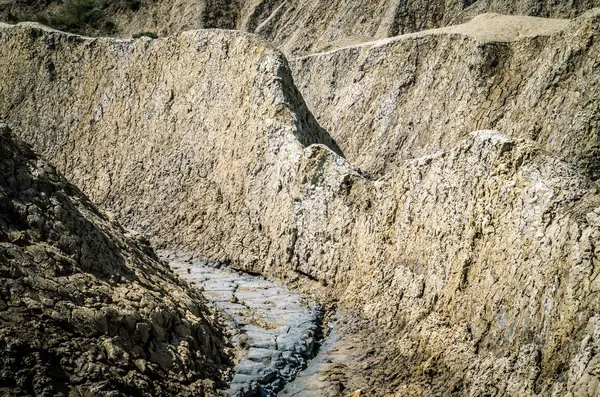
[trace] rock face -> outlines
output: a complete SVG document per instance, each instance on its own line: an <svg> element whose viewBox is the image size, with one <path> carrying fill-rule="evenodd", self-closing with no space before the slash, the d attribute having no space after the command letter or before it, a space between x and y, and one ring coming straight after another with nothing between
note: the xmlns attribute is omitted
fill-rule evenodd
<svg viewBox="0 0 600 397"><path fill-rule="evenodd" d="M134 40L90 39L49 31L33 25L18 25L12 28L5 25L0 31L0 66L5 72L0 78L0 112L36 149L49 158L94 201L116 213L125 224L140 226L157 245L198 250L208 257L222 259L219 255L246 248L248 258L260 259L270 243L262 231L261 216L279 218L279 209L275 204L290 195L283 188L282 180L292 173L304 146L316 142L332 144L331 138L319 128L294 86L285 58L260 38L239 33L218 31L195 31L159 40ZM38 132L40 124L46 127L43 134Z"/></svg>
<svg viewBox="0 0 600 397"><path fill-rule="evenodd" d="M492 14L480 16L467 24L388 39L295 59L291 64L297 84L320 123L337 141L347 158L369 174L382 175L404 165L402 159L417 157L437 150L450 148L472 131L482 129L497 129L509 135L535 140L545 149L568 158L585 169L594 180L600 179L599 131L600 123L600 13L596 10L570 22L527 17L511 17Z"/></svg>
<svg viewBox="0 0 600 397"><path fill-rule="evenodd" d="M220 381L219 371L227 362L222 343L200 295L181 282L140 238L127 232L101 212L76 188L68 183L53 167L42 161L22 144L14 141L5 125L0 126L0 395L128 395L213 395L213 386Z"/></svg>
<svg viewBox="0 0 600 397"><path fill-rule="evenodd" d="M330 298L377 329L367 340L387 342L381 363L386 381L365 387L365 393L396 393L400 395L597 395L600 328L598 323L600 196L595 183L598 111L597 83L599 18L597 9L570 22L484 16L470 24L294 60L294 68L315 112L340 140L341 150L313 118L294 85L285 57L257 37L227 31L190 32L159 40L86 39L28 25L0 26L0 114L29 142L52 161L97 202L117 213L127 224L143 230L157 246L189 250L211 260L231 260L233 266L280 277ZM327 61L336 74L318 68ZM494 127L498 132L468 130ZM339 107L339 121L331 113Z"/></svg>
<svg viewBox="0 0 600 397"><path fill-rule="evenodd" d="M495 132L482 131L452 150L408 161L397 172L374 182L364 179L329 151L314 146L306 155L303 173L310 182L300 185L295 208L295 240L292 266L335 289L342 288L341 301L386 330L401 331L394 343L393 363L393 374L388 387L402 395L435 393L454 389L473 396L494 393L517 395L521 391L544 395L595 395L595 382L588 378L594 364L588 361L597 329L597 300L593 297L597 289L598 253L595 243L599 232L599 198L595 185L570 165L540 150L532 142L511 140Z"/></svg>
<svg viewBox="0 0 600 397"><path fill-rule="evenodd" d="M293 0L276 2L270 1L263 2L270 5L270 14L265 15L258 24L248 24L238 27L257 33L280 46L285 53L292 55L299 55L323 51L349 44L408 33L465 22L479 14L491 12L558 18L571 18L600 4L597 0L583 1L557 1L551 5L542 0L526 1L481 0L475 1L451 0L436 0L432 1L414 0L405 1L393 0L364 0L360 1L346 0L337 0L325 2L316 0L306 1Z"/></svg>

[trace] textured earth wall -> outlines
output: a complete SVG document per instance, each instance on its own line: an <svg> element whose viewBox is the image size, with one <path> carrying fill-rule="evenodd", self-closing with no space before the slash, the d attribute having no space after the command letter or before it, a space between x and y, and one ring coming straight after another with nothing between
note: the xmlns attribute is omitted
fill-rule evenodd
<svg viewBox="0 0 600 397"><path fill-rule="evenodd" d="M600 287L598 253L600 200L597 189L580 163L580 153L549 145L549 141L517 138L524 135L507 128L506 134L484 130L470 135L458 127L445 129L445 144L428 146L441 150L408 160L396 155L392 146L384 154L395 168L376 179L366 175L345 159L325 131L317 125L294 86L285 58L259 38L232 32L191 32L159 40L86 39L29 25L2 26L0 34L0 115L94 199L165 248L186 248L210 259L229 259L238 267L308 284L314 291L337 299L347 309L379 328L390 358L384 365L393 375L373 393L385 391L405 395L425 395L432 391L466 394L596 395L599 339L597 296ZM546 92L548 103L571 101L556 113L591 126L597 115L569 95L584 99L595 93L576 93L598 61L585 51L595 48L596 13L567 25L550 21L542 28L528 20L514 20L533 47L553 44L578 48L578 33L590 43L566 64L573 68L569 89ZM449 71L437 75L442 85L468 85L458 60L447 59ZM468 51L479 43L463 33L455 35L437 32L422 34L422 41L462 39ZM550 136L563 127L540 108L538 121ZM486 75L481 53L475 60L474 76ZM498 93L489 98L492 109L509 101ZM569 139L589 143L574 130ZM350 118L337 128L355 128ZM370 129L364 127L365 141L370 140ZM510 60L498 55L498 65ZM428 111L444 113L432 105Z"/></svg>
<svg viewBox="0 0 600 397"><path fill-rule="evenodd" d="M51 166L41 160L24 144L14 140L5 124L0 124L0 369L0 394L8 396L27 395L151 395L216 395L213 387L218 385L228 359L223 350L223 341L201 295L179 280L140 237L126 231L94 206L77 188L70 184Z"/></svg>
<svg viewBox="0 0 600 397"><path fill-rule="evenodd" d="M460 395L594 395L597 391L595 375L597 336L598 249L595 242L599 233L600 197L594 184L571 165L546 153L531 141L512 140L494 131L475 132L455 149L407 161L397 171L373 182L358 175L354 169L321 146L307 149L294 206L294 242L291 266L338 291L343 305L357 309L361 315L376 323L382 334L393 335L388 360L379 364L392 374L383 385L399 395L427 395L452 391Z"/></svg>
<svg viewBox="0 0 600 397"><path fill-rule="evenodd" d="M19 25L13 28L6 26L0 30L0 66L5 72L0 78L0 114L29 142L56 165L97 203L118 214L123 222L145 231L156 244L197 249L214 258L247 247L246 255L250 261L270 244L262 231L261 217L278 218L280 214L276 204L288 197L280 181L293 171L302 147L314 142L333 143L308 112L292 82L285 58L257 36L221 31L194 31L159 40L90 39L48 31L35 26Z"/></svg>
<svg viewBox="0 0 600 397"><path fill-rule="evenodd" d="M293 1L263 1L263 10L268 4L270 13L260 18L258 23L250 21L238 27L261 35L280 46L286 54L297 55L312 53L338 47L349 44L408 33L465 22L475 16L486 12L537 16L549 18L571 18L591 8L600 6L599 1L560 1L550 4L545 1L428 1L416 0L404 1L392 0L360 1L338 0L325 2L316 0L310 1Z"/></svg>
<svg viewBox="0 0 600 397"><path fill-rule="evenodd" d="M594 10L572 21L487 14L476 18L467 24L393 38L295 59L291 64L297 85L322 126L334 137L348 158L368 173L381 175L402 164L402 159L415 157L454 145L472 131L482 129L497 129L507 134L534 140L547 150L564 156L587 170L593 179L600 179L599 133L600 129L600 11Z"/></svg>

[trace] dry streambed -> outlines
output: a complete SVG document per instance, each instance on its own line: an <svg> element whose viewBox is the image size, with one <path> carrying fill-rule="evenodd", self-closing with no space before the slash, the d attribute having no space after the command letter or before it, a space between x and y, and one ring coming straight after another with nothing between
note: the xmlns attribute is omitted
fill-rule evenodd
<svg viewBox="0 0 600 397"><path fill-rule="evenodd" d="M171 255L163 253L171 268L186 280L202 290L205 297L222 313L225 325L238 352L237 363L233 370L234 374L227 394L231 396L275 396L300 374L317 352L317 340L320 333L321 309L315 302L261 277L242 273L229 269L223 262L209 262L179 255ZM314 362L315 366L310 365L308 371L312 380L328 367L319 361L320 354ZM292 389L288 388L283 394L288 395L297 393L305 388L304 376L300 376ZM326 344L328 351L331 347L329 340Z"/></svg>

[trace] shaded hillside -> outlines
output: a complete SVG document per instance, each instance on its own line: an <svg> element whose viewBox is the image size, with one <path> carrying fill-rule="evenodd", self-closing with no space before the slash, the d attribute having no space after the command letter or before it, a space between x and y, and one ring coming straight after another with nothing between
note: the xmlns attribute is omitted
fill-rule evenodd
<svg viewBox="0 0 600 397"><path fill-rule="evenodd" d="M23 144L15 141L4 124L0 126L0 395L121 395L125 396L180 395L184 396L213 395L215 386L221 386L220 371L226 369L227 358L223 352L223 342L200 294L178 279L139 236L125 230L99 210L76 188Z"/></svg>

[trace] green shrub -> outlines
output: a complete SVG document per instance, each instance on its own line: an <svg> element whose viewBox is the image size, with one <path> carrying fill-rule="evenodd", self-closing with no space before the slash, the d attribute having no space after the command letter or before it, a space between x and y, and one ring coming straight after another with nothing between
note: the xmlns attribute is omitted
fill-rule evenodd
<svg viewBox="0 0 600 397"><path fill-rule="evenodd" d="M110 21L106 21L104 24L103 30L109 34L113 34L117 32L117 26L114 22Z"/></svg>
<svg viewBox="0 0 600 397"><path fill-rule="evenodd" d="M158 37L158 35L152 32L143 32L135 34L131 37L135 38L146 37L148 37L152 39L157 39Z"/></svg>

